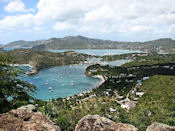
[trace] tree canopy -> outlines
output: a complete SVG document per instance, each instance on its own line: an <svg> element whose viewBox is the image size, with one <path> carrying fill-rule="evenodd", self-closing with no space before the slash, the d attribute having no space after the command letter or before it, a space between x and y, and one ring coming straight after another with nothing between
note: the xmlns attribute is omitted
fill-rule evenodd
<svg viewBox="0 0 175 131"><path fill-rule="evenodd" d="M6 54L0 53L0 113L1 113L5 112L13 108L16 108L20 106L28 103L33 101L34 100L34 96L33 98L32 93L34 93L36 89L37 88L33 85L27 82L20 80L18 76L22 74L23 72L23 70L21 68L9 65L9 64L13 58L12 56Z"/></svg>

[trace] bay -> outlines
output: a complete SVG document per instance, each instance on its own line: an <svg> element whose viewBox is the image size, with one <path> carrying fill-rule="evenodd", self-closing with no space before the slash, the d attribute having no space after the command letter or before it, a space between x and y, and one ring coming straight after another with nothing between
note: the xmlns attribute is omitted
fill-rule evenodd
<svg viewBox="0 0 175 131"><path fill-rule="evenodd" d="M85 64L61 66L53 67L45 69L42 69L37 75L29 76L23 75L19 78L35 85L36 85L37 89L36 94L34 94L35 97L39 99L46 100L59 98L59 97L63 98L77 94L91 89L97 87L101 83L101 79L92 77L89 77L84 74L85 70L89 65L94 64L108 64L112 66L119 66L125 63L131 61L129 60L120 60L108 62L102 62L101 63L100 58L93 58L88 60L89 64ZM119 54L132 53L136 51L132 51L124 50L126 51L120 50L73 50L79 53L84 53L88 54L99 55L101 56L108 53ZM63 52L68 50L55 50L51 52ZM26 66L23 66L23 67L26 71L30 68Z"/></svg>
<svg viewBox="0 0 175 131"><path fill-rule="evenodd" d="M46 100L59 98L59 97L63 98L77 94L91 89L97 87L101 83L101 79L92 77L89 77L84 74L85 70L89 65L90 64L86 64L82 65L73 65L61 66L53 67L41 70L39 73L40 74L29 76L23 75L19 78L32 84L36 85L37 89L36 94L34 94L35 97L39 99ZM111 65L120 66L120 65L125 63L129 61L127 60L119 60L117 61L110 62L107 64ZM29 70L29 67L25 66L21 67L24 68L26 71Z"/></svg>

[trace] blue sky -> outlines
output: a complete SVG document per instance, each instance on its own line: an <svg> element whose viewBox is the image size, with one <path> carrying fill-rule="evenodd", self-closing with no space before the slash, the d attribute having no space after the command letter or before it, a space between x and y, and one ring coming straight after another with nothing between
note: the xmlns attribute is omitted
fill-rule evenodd
<svg viewBox="0 0 175 131"><path fill-rule="evenodd" d="M174 0L155 0L157 1L149 0L0 0L0 44L5 44L12 41L19 40L29 40L48 39L54 37L74 36L79 35L88 36L86 37L105 39L121 41L144 41L162 38L170 38L175 39L175 4Z"/></svg>

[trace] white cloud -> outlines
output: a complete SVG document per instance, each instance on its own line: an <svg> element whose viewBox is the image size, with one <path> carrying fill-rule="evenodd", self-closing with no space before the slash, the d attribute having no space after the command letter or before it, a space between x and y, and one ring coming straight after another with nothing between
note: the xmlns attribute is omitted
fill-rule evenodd
<svg viewBox="0 0 175 131"><path fill-rule="evenodd" d="M38 12L34 15L30 13L23 15L11 16L7 16L2 20L0 20L0 29L15 29L23 27L27 28L32 26L37 27L44 27L48 22L50 25L50 29L54 29L56 31L73 30L79 32L88 32L109 33L124 32L128 33L143 32L155 33L162 32L174 33L175 22L175 4L174 0L155 0L157 1L149 0L40 0L37 4ZM20 0L11 1L5 8L7 12L13 12L26 11L24 3Z"/></svg>
<svg viewBox="0 0 175 131"><path fill-rule="evenodd" d="M59 31L69 30L74 29L74 26L71 24L63 22L57 22L53 27L54 30Z"/></svg>
<svg viewBox="0 0 175 131"><path fill-rule="evenodd" d="M4 10L11 13L18 12L28 12L33 11L31 12L35 11L31 8L29 9L25 9L25 7L24 3L20 0L12 0L14 1L9 1L9 2L4 8Z"/></svg>
<svg viewBox="0 0 175 131"><path fill-rule="evenodd" d="M0 20L0 30L9 30L16 29L14 30L19 29L27 28L33 24L32 18L33 20L33 15L31 14L25 14L25 15L9 16L6 17L2 20Z"/></svg>

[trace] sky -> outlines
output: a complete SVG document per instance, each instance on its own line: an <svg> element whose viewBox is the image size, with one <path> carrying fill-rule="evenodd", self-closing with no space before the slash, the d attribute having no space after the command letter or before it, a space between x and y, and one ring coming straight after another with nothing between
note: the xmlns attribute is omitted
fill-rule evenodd
<svg viewBox="0 0 175 131"><path fill-rule="evenodd" d="M175 0L0 0L0 44L5 44L12 41L19 40L35 40L48 39L54 37L60 38L60 37L81 35L92 38L96 38L112 40L121 41L144 41L157 39L162 38L170 38L175 39Z"/></svg>

